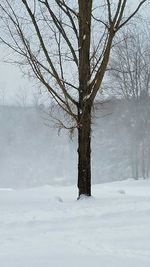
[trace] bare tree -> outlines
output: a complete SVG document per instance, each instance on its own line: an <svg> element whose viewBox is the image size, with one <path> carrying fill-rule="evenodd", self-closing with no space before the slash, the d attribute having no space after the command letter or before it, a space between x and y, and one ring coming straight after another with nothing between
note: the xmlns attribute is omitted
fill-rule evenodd
<svg viewBox="0 0 150 267"><path fill-rule="evenodd" d="M149 131L150 127L149 114L149 104L150 82L150 48L149 41L147 37L148 28L144 27L146 25L142 25L141 29L136 28L132 29L127 29L122 35L122 42L117 45L113 48L113 58L110 62L110 67L109 78L114 81L111 87L112 93L119 97L127 99L126 105L130 113L128 119L128 132L130 132L130 142L129 146L130 148L131 164L132 176L136 179L140 178L144 178L144 179L149 177L150 163L150 145Z"/></svg>
<svg viewBox="0 0 150 267"><path fill-rule="evenodd" d="M150 47L149 42L145 33L142 28L142 26L140 31L134 25L134 29L128 29L122 33L122 38L122 42L121 42L113 48L113 57L110 61L110 69L109 76L112 82L113 79L113 83L111 86L111 90L114 95L122 97L126 99L133 99L137 100L142 97L146 97L149 95L150 85Z"/></svg>
<svg viewBox="0 0 150 267"><path fill-rule="evenodd" d="M1 22L4 26L3 33L1 29L1 42L13 50L17 54L19 64L30 66L29 75L35 77L45 87L56 102L71 118L71 124L63 126L72 129L76 128L78 132L78 177L79 199L81 195L91 196L91 114L94 101L97 94L100 89L108 63L115 35L129 22L147 0L141 0L135 9L127 17L127 5L129 1L125 0L117 0L112 1L108 0L99 1L87 0L80 0L76 1L66 0L36 0L32 1L22 0L16 1L2 0L0 4Z"/></svg>

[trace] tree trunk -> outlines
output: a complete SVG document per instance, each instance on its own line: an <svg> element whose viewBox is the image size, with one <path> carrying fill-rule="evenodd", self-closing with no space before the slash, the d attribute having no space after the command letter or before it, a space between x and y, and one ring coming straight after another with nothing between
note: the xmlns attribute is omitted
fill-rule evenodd
<svg viewBox="0 0 150 267"><path fill-rule="evenodd" d="M88 106L82 118L82 124L79 126L78 131L78 183L79 195L78 199L83 195L87 196L91 196L91 106Z"/></svg>
<svg viewBox="0 0 150 267"><path fill-rule="evenodd" d="M79 49L79 99L78 122L78 177L79 199L81 195L91 196L91 108L92 104L88 102L87 96L91 94L91 89L89 85L88 86L91 76L90 55L91 33L91 16L93 0L78 0L79 8L79 41L78 45Z"/></svg>

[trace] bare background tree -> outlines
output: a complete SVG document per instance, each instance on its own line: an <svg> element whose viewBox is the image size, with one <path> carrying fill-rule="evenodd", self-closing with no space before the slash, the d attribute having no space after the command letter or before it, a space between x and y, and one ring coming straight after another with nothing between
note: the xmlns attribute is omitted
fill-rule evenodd
<svg viewBox="0 0 150 267"><path fill-rule="evenodd" d="M45 87L51 96L55 101L70 117L70 123L61 122L68 129L77 129L78 133L78 177L79 199L81 195L91 196L91 130L92 110L93 104L98 92L101 88L102 83L107 67L115 36L134 16L139 10L144 3L149 1L143 0L127 15L129 1L125 0L112 1L108 0L101 1L99 6L99 1L85 0L72 1L58 0L36 0L32 1L22 0L18 1L2 0L0 4L1 31L0 36L1 43L5 44L9 48L16 53L16 63L19 63L22 68L28 67L28 75L32 78L36 78L43 87Z"/></svg>
<svg viewBox="0 0 150 267"><path fill-rule="evenodd" d="M110 67L109 78L113 83L108 82L110 89L111 94L122 99L122 98L127 100L126 104L130 114L128 114L128 122L127 126L130 133L130 148L132 175L135 179L142 178L148 178L150 169L150 142L149 133L150 123L149 117L150 115L149 108L150 78L150 45L148 36L149 32L148 25L141 24L143 25L134 26L134 29L130 28L123 32L122 37L122 42L117 44L113 49L113 57L110 63Z"/></svg>
<svg viewBox="0 0 150 267"><path fill-rule="evenodd" d="M113 57L110 63L110 69L109 76L114 85L110 85L110 89L112 92L112 94L128 100L131 99L135 99L136 102L138 99L143 98L149 96L150 86L150 49L149 40L147 39L147 35L143 32L142 27L140 31L138 28L134 27L134 30L130 28L123 32L122 37L122 42L117 45L113 48Z"/></svg>

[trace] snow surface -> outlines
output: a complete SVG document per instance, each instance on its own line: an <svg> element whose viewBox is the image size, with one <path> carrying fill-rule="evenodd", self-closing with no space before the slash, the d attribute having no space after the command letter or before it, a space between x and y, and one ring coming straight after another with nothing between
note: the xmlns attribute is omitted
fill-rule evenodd
<svg viewBox="0 0 150 267"><path fill-rule="evenodd" d="M138 180L140 181L129 180L120 182L115 182L93 186L93 197L76 201L77 192L74 186L45 186L36 188L24 189L20 189L2 188L0 191L0 266L5 267L45 267L49 266L56 267L87 267L91 266L98 267L150 267L150 180Z"/></svg>

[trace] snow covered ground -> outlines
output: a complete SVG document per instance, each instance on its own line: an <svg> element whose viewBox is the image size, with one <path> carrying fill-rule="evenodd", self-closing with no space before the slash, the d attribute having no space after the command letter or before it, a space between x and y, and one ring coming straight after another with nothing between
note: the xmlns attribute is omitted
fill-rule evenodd
<svg viewBox="0 0 150 267"><path fill-rule="evenodd" d="M150 181L142 181L127 180L120 182L115 182L93 186L93 197L89 199L84 199L76 201L77 192L74 186L45 186L36 188L24 189L0 189L0 267L51 267L92 267L150 267Z"/></svg>

